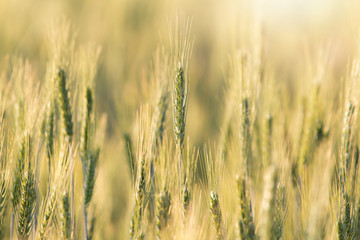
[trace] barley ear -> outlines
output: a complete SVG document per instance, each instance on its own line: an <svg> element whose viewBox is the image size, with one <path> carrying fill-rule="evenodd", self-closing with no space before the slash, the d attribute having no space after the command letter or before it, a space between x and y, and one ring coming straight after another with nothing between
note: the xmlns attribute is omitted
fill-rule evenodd
<svg viewBox="0 0 360 240"><path fill-rule="evenodd" d="M36 197L35 180L34 175L31 171L30 167L24 174L21 184L21 200L19 212L18 217L18 226L17 228L18 238L24 240L28 239L31 232L32 226L34 219L34 214L36 202Z"/></svg>
<svg viewBox="0 0 360 240"><path fill-rule="evenodd" d="M54 212L56 204L56 192L54 188L53 190L49 196L50 196L48 201L47 201L44 215L41 223L39 235L39 239L45 239L45 237L46 231L49 225L49 224Z"/></svg>
<svg viewBox="0 0 360 240"><path fill-rule="evenodd" d="M50 160L53 154L54 150L54 142L53 144L54 138L54 105L52 101L51 101L48 108L45 126L46 145L47 155L48 159Z"/></svg>
<svg viewBox="0 0 360 240"><path fill-rule="evenodd" d="M340 202L340 214L338 220L338 236L339 240L352 239L353 235L353 231L354 229L352 227L353 223L353 219L351 215L351 210L352 212L350 198L346 192L341 198Z"/></svg>
<svg viewBox="0 0 360 240"><path fill-rule="evenodd" d="M219 240L224 239L223 225L222 220L222 215L219 201L217 193L211 191L210 196L210 211L212 218L213 223L216 234L216 238Z"/></svg>
<svg viewBox="0 0 360 240"><path fill-rule="evenodd" d="M58 96L60 107L61 113L63 120L63 126L64 132L66 137L68 137L70 142L71 142L73 134L73 126L71 109L70 102L68 94L68 90L66 87L66 78L64 70L63 71L60 67L59 69L56 78L57 85L58 89Z"/></svg>
<svg viewBox="0 0 360 240"><path fill-rule="evenodd" d="M14 211L14 212L20 201L21 195L21 186L22 176L25 168L25 164L26 152L29 151L30 147L30 138L26 133L21 142L21 144L18 158L17 159L15 168L15 176L13 184L12 195L12 203Z"/></svg>
<svg viewBox="0 0 360 240"><path fill-rule="evenodd" d="M184 86L185 82L183 69L180 63L176 70L176 74L174 84L174 92L173 96L174 102L173 107L174 105L174 131L175 143L177 148L178 154L178 167L179 189L179 195L180 201L182 201L181 197L182 185L181 187L182 175L182 159L183 145L185 133L185 125L186 117L185 119L186 104L186 100Z"/></svg>
<svg viewBox="0 0 360 240"><path fill-rule="evenodd" d="M241 150L243 161L246 165L247 169L247 171L250 175L253 164L252 161L252 157L251 146L252 142L251 138L250 113L249 99L246 97L244 97L241 104Z"/></svg>
<svg viewBox="0 0 360 240"><path fill-rule="evenodd" d="M174 85L174 133L176 145L178 146L180 152L182 152L185 133L185 120L186 122L185 116L186 104L185 91L184 86L185 88L185 80L183 67L182 67L180 63L176 70L176 73Z"/></svg>
<svg viewBox="0 0 360 240"><path fill-rule="evenodd" d="M236 179L237 183L240 209L240 217L238 223L238 224L240 239L256 239L255 232L255 227L253 219L251 201L249 197L245 176L242 176L238 175Z"/></svg>
<svg viewBox="0 0 360 240"><path fill-rule="evenodd" d="M170 216L170 212L171 198L169 191L165 189L163 189L160 194L158 198L157 205L157 214L156 221L157 235L157 239L160 239L161 233L161 231L165 228L166 228L168 220Z"/></svg>
<svg viewBox="0 0 360 240"><path fill-rule="evenodd" d="M185 182L182 192L182 203L183 217L185 222L189 206L190 205L191 195L190 191L189 191L187 182Z"/></svg>
<svg viewBox="0 0 360 240"><path fill-rule="evenodd" d="M99 157L100 150L98 149L95 153L91 153L90 156L90 161L87 174L86 173L85 190L85 207L87 208L92 198L94 186L95 186L95 180L96 168Z"/></svg>
<svg viewBox="0 0 360 240"><path fill-rule="evenodd" d="M48 106L48 109L45 121L45 127L44 125L45 130L45 134L46 150L48 161L48 184L49 188L48 190L50 193L51 175L51 163L52 157L54 153L54 111L55 113L54 104L52 100Z"/></svg>
<svg viewBox="0 0 360 240"><path fill-rule="evenodd" d="M61 228L62 238L65 239L70 239L71 233L71 222L70 203L70 198L68 193L64 192L61 201L61 213L60 211Z"/></svg>
<svg viewBox="0 0 360 240"><path fill-rule="evenodd" d="M173 123L175 143L178 153L178 169L179 191L179 200L182 201L181 197L182 191L182 155L184 143L186 118L188 102L189 80L188 74L189 70L189 61L191 53L192 45L190 33L191 31L191 20L185 19L181 16L177 18L174 34L174 41L172 45L171 53L173 57L172 67L174 68L175 72L170 74L173 81L173 89L172 93L173 107Z"/></svg>
<svg viewBox="0 0 360 240"><path fill-rule="evenodd" d="M4 220L5 216L8 202L8 198L9 182L7 174L4 172L3 171L0 175L0 239L3 239L4 233L3 234Z"/></svg>
<svg viewBox="0 0 360 240"><path fill-rule="evenodd" d="M87 168L87 164L88 164L86 160L88 159L89 152L90 136L90 132L91 116L93 109L93 101L92 92L90 88L87 88L86 93L85 100L86 98L86 103L84 121L84 125L82 130L81 141L81 158L83 162L84 168L85 169Z"/></svg>
<svg viewBox="0 0 360 240"><path fill-rule="evenodd" d="M145 193L146 180L145 161L143 157L144 156L141 156L142 158L140 162L138 178L136 189L135 200L133 211L131 218L130 225L130 239L132 239L136 237L142 236L142 221L144 213L144 206L146 191Z"/></svg>
<svg viewBox="0 0 360 240"><path fill-rule="evenodd" d="M275 195L275 204L274 208L271 232L273 237L273 239L280 240L282 237L284 229L284 226L286 214L286 206L285 191L285 187L277 187Z"/></svg>

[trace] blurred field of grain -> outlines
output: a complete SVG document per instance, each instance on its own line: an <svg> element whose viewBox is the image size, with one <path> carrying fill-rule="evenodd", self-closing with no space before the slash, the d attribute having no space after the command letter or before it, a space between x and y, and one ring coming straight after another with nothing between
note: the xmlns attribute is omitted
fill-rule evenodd
<svg viewBox="0 0 360 240"><path fill-rule="evenodd" d="M211 143L219 138L224 112L226 83L229 70L229 61L237 48L251 48L259 44L263 45L263 58L278 88L285 93L279 107L293 113L299 110L301 96L306 96L311 88L311 81L317 70L319 51L327 55L331 66L325 75L323 95L328 96L329 107L339 107L339 94L335 91L342 88L339 79L347 74L349 62L357 53L360 3L353 1L344 2L333 0L309 1L286 1L282 0L266 1L205 0L166 1L162 0L76 0L53 1L39 0L2 0L0 4L0 59L12 55L29 59L39 76L45 75L48 58L47 34L57 20L66 18L71 22L75 31L77 45L90 42L102 48L95 80L96 88L96 109L98 116L107 115L107 127L101 162L99 166L94 198L99 216L98 236L102 239L127 239L129 232L129 217L132 206L131 189L123 137L123 132L133 132L137 112L143 103L153 103L154 92L149 77L151 65L156 49L168 45L169 33L169 25L176 14L182 12L193 18L192 34L195 37L190 67L190 101L187 118L186 136L190 139L191 146L201 146L205 143ZM257 33L253 30L261 23L261 43L254 42ZM172 136L172 122L169 116L166 126L167 135ZM296 132L298 122L288 119L291 131ZM338 121L342 121L342 116L333 115Z"/></svg>

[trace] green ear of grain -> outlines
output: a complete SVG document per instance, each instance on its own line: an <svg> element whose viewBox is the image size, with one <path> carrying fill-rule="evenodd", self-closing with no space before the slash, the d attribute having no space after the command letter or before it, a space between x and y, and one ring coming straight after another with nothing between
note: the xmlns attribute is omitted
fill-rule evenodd
<svg viewBox="0 0 360 240"><path fill-rule="evenodd" d="M277 187L275 195L275 203L273 215L273 222L271 227L271 231L273 238L273 239L280 240L282 237L284 229L284 226L286 214L286 206L285 191L285 187Z"/></svg>
<svg viewBox="0 0 360 240"><path fill-rule="evenodd" d="M8 182L9 182L5 173L4 171L1 175L0 173L0 239L3 239L4 234L3 230L4 226L4 220L7 208L8 200Z"/></svg>
<svg viewBox="0 0 360 240"><path fill-rule="evenodd" d="M239 229L239 234L241 239L256 239L255 232L255 226L253 220L252 209L251 202L248 196L248 191L245 176L237 176L237 181L238 193L240 209L240 216L238 225Z"/></svg>
<svg viewBox="0 0 360 240"><path fill-rule="evenodd" d="M51 102L49 106L48 112L45 125L46 146L48 160L49 158L50 160L52 156L54 151L54 110L54 104Z"/></svg>
<svg viewBox="0 0 360 240"><path fill-rule="evenodd" d="M20 206L18 216L18 224L17 231L19 239L28 239L31 232L33 221L34 223L34 214L36 202L36 197L35 182L34 175L29 168L24 174L21 185L22 185Z"/></svg>
<svg viewBox="0 0 360 240"><path fill-rule="evenodd" d="M182 207L184 220L186 220L186 217L190 203L191 198L191 194L188 188L187 183L188 182L185 182L182 192Z"/></svg>
<svg viewBox="0 0 360 240"><path fill-rule="evenodd" d="M210 211L212 218L214 229L215 229L216 237L218 240L225 239L224 235L222 219L222 215L219 201L217 193L211 191L210 196Z"/></svg>
<svg viewBox="0 0 360 240"><path fill-rule="evenodd" d="M71 222L70 203L70 198L69 194L65 192L62 197L61 202L60 218L61 222L61 230L62 238L65 239L70 239L71 233Z"/></svg>
<svg viewBox="0 0 360 240"><path fill-rule="evenodd" d="M93 192L95 184L95 180L96 168L99 156L100 150L99 152L99 148L95 153L91 153L90 156L90 161L87 174L86 173L85 190L85 194L84 192L85 198L85 205L86 209L88 207L93 195Z"/></svg>
<svg viewBox="0 0 360 240"><path fill-rule="evenodd" d="M13 184L12 195L12 201L13 209L15 210L18 205L20 201L21 193L21 183L25 167L25 163L26 153L30 148L30 140L29 136L25 135L23 138L21 143L19 155L16 162L15 177Z"/></svg>
<svg viewBox="0 0 360 240"><path fill-rule="evenodd" d="M81 143L81 156L83 163L85 169L89 163L85 162L87 161L89 153L90 136L90 132L91 116L93 109L93 101L92 92L90 88L87 88L86 93L85 100L86 98L86 103L83 130L82 128Z"/></svg>
<svg viewBox="0 0 360 240"><path fill-rule="evenodd" d="M176 70L176 74L174 84L174 130L175 142L177 146L178 146L180 151L182 151L183 147L185 132L185 125L186 121L185 116L186 107L185 84L185 79L183 67L179 65Z"/></svg>
<svg viewBox="0 0 360 240"><path fill-rule="evenodd" d="M338 236L339 240L341 240L352 239L354 235L353 223L353 219L351 215L352 208L349 196L345 193L341 199L340 214L338 221Z"/></svg>
<svg viewBox="0 0 360 240"><path fill-rule="evenodd" d="M146 191L145 190L146 182L146 178L145 161L143 157L140 162L138 177L137 185L136 188L135 201L130 223L130 239L132 239L136 237L142 236L142 224L144 213Z"/></svg>
<svg viewBox="0 0 360 240"><path fill-rule="evenodd" d="M49 188L48 191L50 191L51 177L51 163L52 157L54 153L54 121L55 107L53 101L51 101L48 107L47 113L45 121L45 127L44 125L45 131L45 140L46 150L48 161L48 184Z"/></svg>
<svg viewBox="0 0 360 240"><path fill-rule="evenodd" d="M58 91L58 96L60 107L61 113L63 120L63 127L65 135L66 136L68 137L70 141L71 141L73 134L73 126L71 109L70 102L68 94L68 91L66 87L66 77L65 72L63 69L59 68L56 78L56 80Z"/></svg>
<svg viewBox="0 0 360 240"><path fill-rule="evenodd" d="M168 220L169 220L170 214L171 196L169 192L165 189L163 190L162 190L158 198L157 205L157 215L156 219L157 235L157 239L160 239L161 233L161 231L165 228L166 228Z"/></svg>
<svg viewBox="0 0 360 240"><path fill-rule="evenodd" d="M253 164L252 159L251 144L252 144L250 120L251 113L250 112L249 100L246 96L242 101L241 106L241 144L241 153L242 155L243 161L246 165L247 169L247 171L250 175Z"/></svg>

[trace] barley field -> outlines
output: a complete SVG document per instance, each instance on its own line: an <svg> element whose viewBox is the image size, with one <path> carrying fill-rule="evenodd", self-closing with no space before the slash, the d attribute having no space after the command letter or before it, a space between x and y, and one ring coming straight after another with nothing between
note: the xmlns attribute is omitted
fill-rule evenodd
<svg viewBox="0 0 360 240"><path fill-rule="evenodd" d="M86 239L121 239L272 240L360 239L360 177L358 172L360 152L360 2L331 0L304 1L188 0L76 0L1 0L0 5L0 239Z"/></svg>

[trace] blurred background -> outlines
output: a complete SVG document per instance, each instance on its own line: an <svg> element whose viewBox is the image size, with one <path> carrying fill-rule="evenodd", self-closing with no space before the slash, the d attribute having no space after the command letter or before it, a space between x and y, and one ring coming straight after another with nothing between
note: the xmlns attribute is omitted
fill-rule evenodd
<svg viewBox="0 0 360 240"><path fill-rule="evenodd" d="M35 1L12 0L0 2L0 56L15 54L28 59L41 70L46 66L47 53L43 43L51 23L60 18L67 18L73 24L79 44L91 42L101 46L102 50L97 77L97 96L99 110L109 114L112 127L127 127L117 126L127 112L117 115L119 107L123 109L139 106L142 100L136 96L141 91L139 84L157 48L165 44L169 37L169 24L177 13L182 12L193 18L192 34L195 39L190 67L191 87L191 103L189 107L189 119L195 119L188 125L192 141L198 143L217 135L221 112L220 105L229 57L234 50L245 45L255 17L261 19L265 58L278 70L282 72L283 80L291 79L295 69L300 70L304 62L304 55L313 53L324 45L331 46L336 65L340 68L349 58L355 43L358 29L357 23L359 4L353 1L320 0L315 3L309 0L303 1L296 0L288 1L283 0L267 1L239 1L227 0L219 2L214 0L184 1L137 0L77 1Z"/></svg>
<svg viewBox="0 0 360 240"><path fill-rule="evenodd" d="M257 24L261 25L261 38L265 63L270 68L276 81L282 81L290 92L295 88L301 87L301 79L309 65L315 64L310 61L325 45L334 66L332 74L336 77L344 76L347 64L354 54L358 38L360 2L354 1L324 0L275 0L271 1L211 0L169 0L75 0L2 0L0 4L0 57L14 55L28 59L40 74L45 72L48 55L45 42L45 38L51 23L60 18L67 18L73 25L77 38L77 45L90 42L102 47L96 78L96 105L98 117L107 113L108 121L106 136L106 144L100 164L95 197L102 224L99 235L106 239L121 239L128 235L129 218L131 205L130 186L122 132L132 132L137 109L148 100L148 68L156 50L169 42L169 24L179 12L193 18L192 33L194 40L192 56L190 62L190 98L186 133L190 139L191 145L198 146L215 141L219 138L224 102L223 98L229 69L229 60L235 50L251 46L253 39L253 27ZM172 132L171 117L168 118L167 131Z"/></svg>

